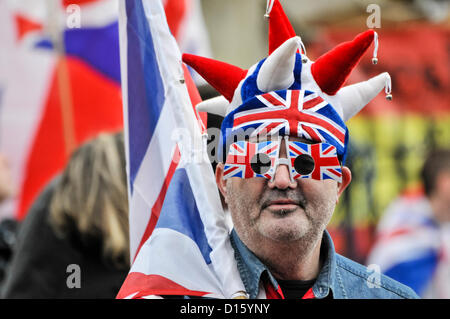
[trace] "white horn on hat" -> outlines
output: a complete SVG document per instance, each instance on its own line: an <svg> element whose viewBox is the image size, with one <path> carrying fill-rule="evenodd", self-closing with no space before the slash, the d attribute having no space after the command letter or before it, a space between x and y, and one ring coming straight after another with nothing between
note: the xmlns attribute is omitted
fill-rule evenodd
<svg viewBox="0 0 450 319"><path fill-rule="evenodd" d="M339 100L342 107L344 123L345 122L362 110L384 87L385 89L386 97L388 100L392 99L391 90L391 80L390 76L386 71L366 81L347 86L338 91L336 96Z"/></svg>
<svg viewBox="0 0 450 319"><path fill-rule="evenodd" d="M257 88L263 92L267 92L289 88L294 82L294 73L293 75L296 59L296 54L295 54L301 45L301 38L297 36L287 40L267 57L260 69L257 79Z"/></svg>
<svg viewBox="0 0 450 319"><path fill-rule="evenodd" d="M220 96L215 97L201 102L196 105L196 110L199 112L206 112L224 117L225 117L226 113L227 113L227 109L230 103L228 101L224 96L220 95Z"/></svg>

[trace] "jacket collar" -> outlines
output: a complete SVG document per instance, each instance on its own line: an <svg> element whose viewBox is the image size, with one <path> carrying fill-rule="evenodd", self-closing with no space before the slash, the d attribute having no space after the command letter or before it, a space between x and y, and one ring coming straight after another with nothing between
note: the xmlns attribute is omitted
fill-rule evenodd
<svg viewBox="0 0 450 319"><path fill-rule="evenodd" d="M254 299L258 296L260 283L264 274L267 274L270 283L276 292L279 288L278 283L269 270L245 245L240 239L235 230L233 229L230 236L232 245L235 251L235 257L237 262L237 266L243 282L250 299ZM323 235L321 245L321 257L324 261L316 281L312 288L315 297L320 299L329 296L330 290L333 294L337 292L334 288L336 272L336 255L334 246L331 237L325 229Z"/></svg>

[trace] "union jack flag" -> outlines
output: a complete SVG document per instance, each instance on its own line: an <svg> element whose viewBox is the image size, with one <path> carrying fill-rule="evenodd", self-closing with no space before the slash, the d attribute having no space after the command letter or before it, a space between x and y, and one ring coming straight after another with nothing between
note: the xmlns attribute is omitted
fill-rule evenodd
<svg viewBox="0 0 450 319"><path fill-rule="evenodd" d="M252 136L281 134L302 137L313 141L330 143L341 149L345 148L346 127L344 123L332 106L325 101L316 93L304 90L287 90L266 93L258 96L250 100L237 110L233 119L233 130L253 128Z"/></svg>
<svg viewBox="0 0 450 319"><path fill-rule="evenodd" d="M336 148L332 145L326 143L308 144L297 142L293 142L289 141L289 155L291 162L291 173L294 179L301 178L310 178L318 180L332 179L342 183L342 173L340 163L337 154ZM295 159L302 154L309 154L314 160L314 170L308 175L301 175L295 170L294 163Z"/></svg>
<svg viewBox="0 0 450 319"><path fill-rule="evenodd" d="M193 107L198 93L188 71L181 65L181 55L176 42L169 30L161 0L128 0L119 2L120 58L123 99L125 146L127 157L128 192L129 204L131 268L116 298L151 298L168 295L185 296L202 296L210 298L230 298L243 295L245 288L241 280L230 241L228 228L211 165L207 160L195 161L189 158L193 151L192 145L203 145L202 153L206 156L206 143L202 143L202 132ZM178 128L191 138L178 140L168 138Z"/></svg>
<svg viewBox="0 0 450 319"><path fill-rule="evenodd" d="M278 157L279 145L279 141L266 141L258 143L254 143L243 141L239 141L232 144L229 151L224 168L224 179L235 177L247 178L258 177L263 177L271 179L274 173L275 162ZM271 162L269 170L263 174L258 174L251 167L253 156L258 153L267 154L269 157Z"/></svg>

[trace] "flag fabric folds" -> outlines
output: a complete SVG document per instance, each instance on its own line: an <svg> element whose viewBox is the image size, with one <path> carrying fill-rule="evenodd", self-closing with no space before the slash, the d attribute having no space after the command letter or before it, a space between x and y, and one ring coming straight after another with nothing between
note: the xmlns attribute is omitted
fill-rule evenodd
<svg viewBox="0 0 450 319"><path fill-rule="evenodd" d="M122 129L123 122L121 104L119 51L117 13L117 1L113 0L71 1L22 0L2 2L2 15L7 15L9 19L1 19L0 24L11 26L3 34L7 32L15 38L4 48L7 53L7 67L2 68L0 78L6 79L0 84L2 88L0 127L1 144L0 151L10 161L13 178L17 189L17 196L3 204L0 211L0 217L12 217L22 220L36 197L48 182L63 169L71 152L78 146L101 132L114 132ZM76 19L78 13L80 24L71 24L72 18ZM71 5L76 6L76 11L68 10Z"/></svg>
<svg viewBox="0 0 450 319"><path fill-rule="evenodd" d="M229 298L239 291L244 291L228 236L228 229L211 165L206 154L206 141L202 124L193 107L198 98L190 97L188 92L195 93L193 81L181 61L181 55L175 39L169 30L161 1L128 0L120 2L119 17L120 50L125 142L129 196L130 248L132 266L117 298L147 298L157 295L185 295Z"/></svg>
<svg viewBox="0 0 450 319"><path fill-rule="evenodd" d="M449 298L449 288L444 288L449 281L448 275L442 276L438 270L440 265L445 265L447 269L449 264L445 257L450 250L446 240L450 233L445 227L441 227L435 222L429 201L422 195L414 194L400 196L389 205L377 227L377 239L368 258L368 263L380 267L380 271L390 277L412 288L420 297L427 297L427 294L439 292L439 296L433 294L430 298Z"/></svg>

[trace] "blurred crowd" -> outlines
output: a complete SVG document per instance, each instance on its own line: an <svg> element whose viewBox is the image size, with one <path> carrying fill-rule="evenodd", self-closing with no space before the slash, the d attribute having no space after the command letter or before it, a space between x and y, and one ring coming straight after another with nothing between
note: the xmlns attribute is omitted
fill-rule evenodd
<svg viewBox="0 0 450 319"><path fill-rule="evenodd" d="M1 294L2 298L114 298L125 278L129 268L128 208L123 133L103 134L84 144L73 153L64 171L50 182L36 199L23 222L4 220L0 227L1 276L0 280ZM4 197L8 197L11 183L10 178L4 178L0 189L5 190ZM1 174L8 177L8 167L3 164ZM75 265L79 273L72 273L70 265ZM71 280L75 282L79 285L71 285ZM70 279L70 275L79 277Z"/></svg>

